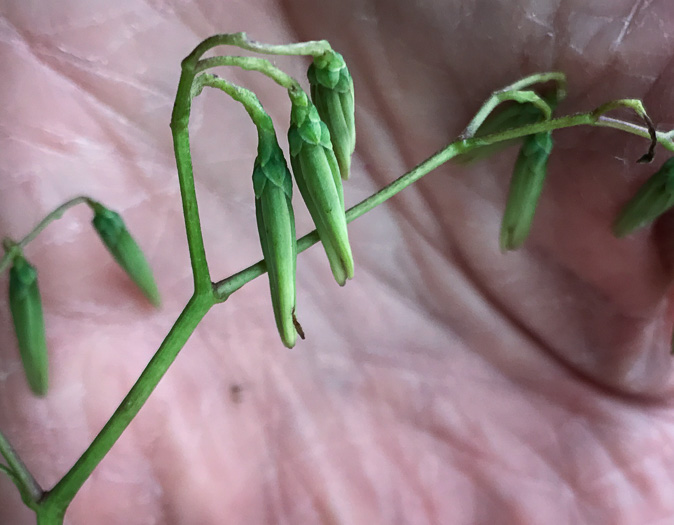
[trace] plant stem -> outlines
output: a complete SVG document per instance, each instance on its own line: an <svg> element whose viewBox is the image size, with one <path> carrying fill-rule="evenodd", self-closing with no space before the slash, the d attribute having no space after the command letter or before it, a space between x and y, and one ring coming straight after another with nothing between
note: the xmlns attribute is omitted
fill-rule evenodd
<svg viewBox="0 0 674 525"><path fill-rule="evenodd" d="M651 133L649 129L619 120L596 115L595 111L586 113L562 117L496 133L477 138L458 140L450 144L377 192L346 211L347 222L351 222L398 193L444 163L456 156L472 149L537 133L582 125L586 125L615 128L645 138L651 138ZM247 283L266 272L265 260L262 260L213 285L218 302L224 301L233 293ZM315 229L297 240L297 253L301 252L316 244L319 240ZM657 140L668 150L674 151L674 144L671 133L656 133Z"/></svg>
<svg viewBox="0 0 674 525"><path fill-rule="evenodd" d="M234 66L249 71L257 71L267 76L286 89L301 89L299 83L292 77L273 65L269 60L255 57L223 56L218 56L210 58L204 59L198 61L195 68L195 73L199 73L211 68L223 66Z"/></svg>
<svg viewBox="0 0 674 525"><path fill-rule="evenodd" d="M21 494L23 500L29 507L34 508L43 496L43 490L27 468L19 456L4 435L0 431L0 453L4 458L7 463L8 467L2 467L6 474L10 476L12 480L17 486Z"/></svg>
<svg viewBox="0 0 674 525"><path fill-rule="evenodd" d="M222 45L232 45L247 50L263 54L295 56L302 55L319 56L332 50L328 41L324 40L303 42L299 43L278 45L261 43L248 38L245 32L222 34L215 35L206 39L199 44L188 58L200 57L207 51L214 47Z"/></svg>
<svg viewBox="0 0 674 525"><path fill-rule="evenodd" d="M6 252L0 261L0 273L6 270L12 261L17 249L23 248L31 242L50 224L56 220L61 218L65 211L81 203L86 203L91 206L93 202L88 196L78 196L67 201L56 208L42 219L26 236L17 243L5 243Z"/></svg>
<svg viewBox="0 0 674 525"><path fill-rule="evenodd" d="M209 293L211 288L211 280L205 250L198 208L193 172L188 124L191 110L192 86L195 77L194 63L185 60L182 65L182 70L173 110L170 127L172 132L174 147L186 232L194 282L195 293Z"/></svg>
<svg viewBox="0 0 674 525"><path fill-rule="evenodd" d="M215 302L212 294L202 295L195 294L189 301L157 351L117 409L87 449L70 470L53 488L44 495L40 507L44 515L63 515L70 502L93 471L137 414L168 369L201 320Z"/></svg>

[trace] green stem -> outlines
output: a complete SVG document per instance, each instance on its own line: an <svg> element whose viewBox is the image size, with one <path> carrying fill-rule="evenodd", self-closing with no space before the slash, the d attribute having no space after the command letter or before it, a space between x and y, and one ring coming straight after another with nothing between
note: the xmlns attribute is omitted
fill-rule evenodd
<svg viewBox="0 0 674 525"><path fill-rule="evenodd" d="M7 467L2 466L2 470L8 475L18 488L24 502L28 507L35 508L43 496L43 490L27 468L6 437L0 431L0 453L4 458L7 463Z"/></svg>
<svg viewBox="0 0 674 525"><path fill-rule="evenodd" d="M475 148L522 137L532 134L581 125L585 125L614 128L646 138L651 138L650 128L646 128L618 120L597 115L595 110L587 113L561 117L477 138L458 140L450 144L374 194L352 207L346 212L347 222L351 222L387 200L452 158ZM233 293L247 283L266 272L266 266L262 260L213 285L218 303L224 301ZM297 240L297 253L301 252L316 244L319 240L315 229ZM657 140L667 149L674 152L674 144L670 133L657 133Z"/></svg>
<svg viewBox="0 0 674 525"><path fill-rule="evenodd" d="M175 101L170 125L172 133L185 224L189 252L194 282L195 293L209 293L211 285L211 280L205 250L198 208L192 163L188 125L191 111L192 86L195 76L193 63L183 60L181 75Z"/></svg>
<svg viewBox="0 0 674 525"><path fill-rule="evenodd" d="M94 201L86 196L78 196L67 201L56 208L42 219L26 236L17 243L4 243L6 252L0 261L0 273L6 270L11 263L16 252L23 248L31 242L50 224L56 220L61 218L65 211L81 203L87 203L90 207Z"/></svg>
<svg viewBox="0 0 674 525"><path fill-rule="evenodd" d="M564 73L558 72L547 72L534 74L519 80L492 93L462 133L461 138L467 139L473 137L479 128L493 110L501 103L508 100L516 101L521 103L526 102L534 103L548 119L550 117L551 109L548 103L531 91L523 92L527 95L522 94L522 90L536 84L540 84L552 81L556 82L557 86L555 101L558 102L566 96L566 77Z"/></svg>
<svg viewBox="0 0 674 525"><path fill-rule="evenodd" d="M195 73L199 73L211 68L223 66L234 66L249 71L257 71L267 76L286 89L301 89L298 81L278 68L273 65L269 60L255 57L225 56L218 56L210 58L204 59L198 61L195 68Z"/></svg>
<svg viewBox="0 0 674 525"><path fill-rule="evenodd" d="M250 90L243 88L224 79L208 73L202 73L196 80L193 93L196 96L204 86L215 88L224 92L232 98L243 105L256 127L261 127L266 129L273 128L273 124L270 117L264 110L256 95Z"/></svg>
<svg viewBox="0 0 674 525"><path fill-rule="evenodd" d="M205 52L215 47L222 45L231 45L247 50L263 54L295 56L302 55L319 56L332 50L330 44L325 40L303 42L299 43L278 45L274 44L267 44L251 40L247 36L245 32L222 34L215 35L204 40L198 45L187 59L192 60L200 58Z"/></svg>
<svg viewBox="0 0 674 525"><path fill-rule="evenodd" d="M214 303L212 294L194 295L189 301L157 351L120 405L87 449L70 470L43 498L40 507L43 515L63 515L70 502L93 471L137 414L170 366L199 323Z"/></svg>

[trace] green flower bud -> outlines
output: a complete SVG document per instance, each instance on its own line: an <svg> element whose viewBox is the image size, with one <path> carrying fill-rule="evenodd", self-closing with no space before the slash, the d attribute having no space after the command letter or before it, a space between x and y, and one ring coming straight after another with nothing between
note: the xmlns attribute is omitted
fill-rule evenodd
<svg viewBox="0 0 674 525"><path fill-rule="evenodd" d="M41 296L39 290L36 269L21 255L17 255L14 259L9 276L9 302L22 362L29 385L34 394L41 396L46 395L48 388L48 359Z"/></svg>
<svg viewBox="0 0 674 525"><path fill-rule="evenodd" d="M116 261L154 306L159 306L162 301L151 269L142 251L127 229L122 218L117 212L108 209L96 202L92 207L94 211L93 225L102 241Z"/></svg>
<svg viewBox="0 0 674 525"><path fill-rule="evenodd" d="M502 251L511 250L520 247L529 234L534 215L546 175L548 158L552 149L553 143L551 132L544 132L524 137L523 144L515 165L510 185L509 193L500 233L500 246Z"/></svg>
<svg viewBox="0 0 674 525"><path fill-rule="evenodd" d="M291 201L292 193L292 179L282 152L279 146L273 129L258 127L258 155L254 163L253 178L257 225L264 258L267 268L274 314L278 331L285 346L291 348L295 345L297 333L295 316L296 294L296 260L297 256L294 214Z"/></svg>
<svg viewBox="0 0 674 525"><path fill-rule="evenodd" d="M316 107L321 118L326 124L330 132L335 155L339 166L342 179L347 180L349 176L351 157L355 149L354 91L353 86L353 81L342 56L334 51L331 51L315 58L308 71L308 78L311 88L311 98Z"/></svg>
<svg viewBox="0 0 674 525"><path fill-rule="evenodd" d="M313 220L329 261L333 275L338 283L343 286L347 279L353 278L354 266L348 235L344 205L342 184L339 168L330 139L330 133L326 125L320 118L316 108L303 92L293 98L290 128L288 134L292 167L296 182Z"/></svg>
<svg viewBox="0 0 674 525"><path fill-rule="evenodd" d="M674 205L674 157L664 162L660 169L641 186L637 193L624 207L613 225L614 234L618 237L623 237L642 227L648 225Z"/></svg>

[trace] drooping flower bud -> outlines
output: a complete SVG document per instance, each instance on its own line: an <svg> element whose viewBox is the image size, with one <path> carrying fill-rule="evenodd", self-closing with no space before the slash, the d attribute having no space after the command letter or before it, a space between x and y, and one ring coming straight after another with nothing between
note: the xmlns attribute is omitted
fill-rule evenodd
<svg viewBox="0 0 674 525"><path fill-rule="evenodd" d="M41 396L46 395L48 388L48 359L41 297L38 285L36 269L21 255L17 255L14 259L9 276L9 302L23 367L30 387L34 394Z"/></svg>
<svg viewBox="0 0 674 525"><path fill-rule="evenodd" d="M269 127L258 126L258 154L254 164L253 177L257 226L264 258L267 268L274 314L278 331L285 346L291 348L295 345L297 333L295 316L296 296L296 260L297 256L294 214L291 201L292 193L292 179L282 152L280 148L270 119Z"/></svg>
<svg viewBox="0 0 674 525"><path fill-rule="evenodd" d="M521 246L529 234L534 215L543 186L547 170L547 164L553 144L552 132L544 132L524 137L522 146L514 168L500 234L500 246L502 251L513 250Z"/></svg>
<svg viewBox="0 0 674 525"><path fill-rule="evenodd" d="M623 208L613 225L614 234L618 237L624 237L637 229L648 225L674 205L674 156L663 163L660 169L643 184L635 195Z"/></svg>
<svg viewBox="0 0 674 525"><path fill-rule="evenodd" d="M121 216L116 212L106 208L99 203L93 203L94 217L92 223L102 241L116 261L154 306L159 306L162 301L151 269L140 247L130 234Z"/></svg>
<svg viewBox="0 0 674 525"><path fill-rule="evenodd" d="M351 157L355 149L354 91L352 78L342 56L334 51L331 51L315 58L308 71L308 78L311 88L311 98L316 107L321 118L326 124L329 129L334 151L340 170L342 179L347 180L349 176Z"/></svg>
<svg viewBox="0 0 674 525"><path fill-rule="evenodd" d="M348 235L344 205L342 183L338 164L333 149L328 128L320 118L316 108L309 100L305 93L301 92L292 98L291 122L288 134L292 169L299 189L313 220L329 261L333 276L342 287L347 279L353 278L354 266Z"/></svg>

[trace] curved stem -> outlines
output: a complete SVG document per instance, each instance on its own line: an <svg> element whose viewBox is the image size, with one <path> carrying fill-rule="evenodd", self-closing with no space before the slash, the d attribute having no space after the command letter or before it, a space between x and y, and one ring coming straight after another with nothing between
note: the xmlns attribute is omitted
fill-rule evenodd
<svg viewBox="0 0 674 525"><path fill-rule="evenodd" d="M210 58L204 59L198 61L195 68L195 72L199 73L211 68L223 66L235 66L248 71L257 71L267 76L286 89L301 89L299 83L292 77L273 65L269 60L255 57L225 56L218 56Z"/></svg>
<svg viewBox="0 0 674 525"><path fill-rule="evenodd" d="M56 208L42 219L26 236L17 243L10 243L11 247L15 247L19 249L23 248L31 242L50 224L56 220L61 218L65 211L81 203L87 203L90 207L94 201L90 198L86 196L78 196L67 201ZM0 274L11 264L15 251L10 248L6 252L0 261Z"/></svg>
<svg viewBox="0 0 674 525"><path fill-rule="evenodd" d="M212 36L206 39L197 46L192 53L186 60L198 60L204 53L213 48L222 45L231 45L247 50L263 54L294 56L302 55L319 56L332 50L329 42L325 40L304 42L289 44L278 45L274 44L266 44L249 39L245 32L221 34Z"/></svg>

